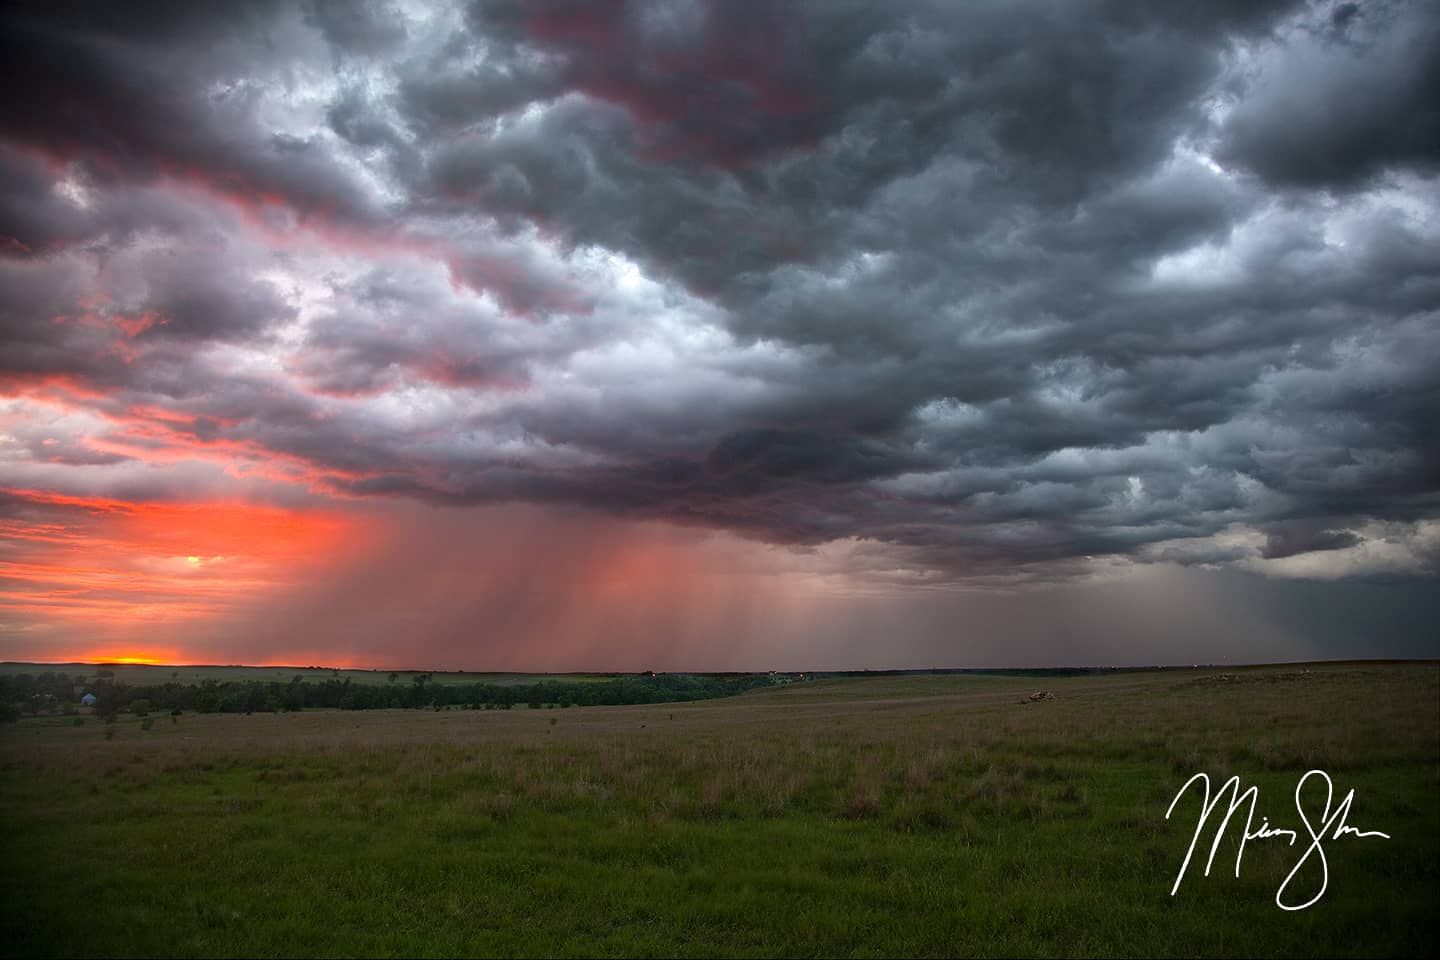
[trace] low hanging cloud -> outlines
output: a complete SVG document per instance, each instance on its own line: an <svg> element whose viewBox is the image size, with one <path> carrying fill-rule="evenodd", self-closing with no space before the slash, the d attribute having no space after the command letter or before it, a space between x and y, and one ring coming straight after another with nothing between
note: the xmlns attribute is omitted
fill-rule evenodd
<svg viewBox="0 0 1440 960"><path fill-rule="evenodd" d="M1426 2L1208 4L1194 10L1107 3L516 3L424 3L67 4L11 3L0 15L0 78L11 95L0 106L0 454L6 490L175 502L207 497L348 510L396 500L476 507L516 502L714 531L798 550L864 543L885 555L846 554L861 581L1010 587L1091 577L1111 564L1177 564L1322 580L1434 576L1440 501L1440 189L1440 129L1429 103L1440 63L1440 11Z"/></svg>

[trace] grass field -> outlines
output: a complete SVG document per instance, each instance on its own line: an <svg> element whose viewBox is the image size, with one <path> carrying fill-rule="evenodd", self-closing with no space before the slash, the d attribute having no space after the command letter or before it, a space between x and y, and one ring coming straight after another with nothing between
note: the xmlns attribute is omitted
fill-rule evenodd
<svg viewBox="0 0 1440 960"><path fill-rule="evenodd" d="M1425 662L1185 671L1037 680L958 676L823 680L697 703L530 711L392 711L167 717L147 731L125 716L108 740L96 719L40 718L0 727L0 954L53 955L1002 955L1417 955L1440 947L1440 665ZM1393 837L1327 842L1329 890L1310 910L1281 912L1273 897L1301 851L1275 839L1250 841L1238 881L1229 842L1207 879L1195 863L1175 898L1169 892L1195 825L1195 799L1167 823L1164 810L1191 773L1236 774L1260 787L1260 810L1273 824L1299 828L1292 791L1309 768L1326 769L1340 792L1356 789L1349 824ZM1018 703L1040 685L1057 699Z"/></svg>

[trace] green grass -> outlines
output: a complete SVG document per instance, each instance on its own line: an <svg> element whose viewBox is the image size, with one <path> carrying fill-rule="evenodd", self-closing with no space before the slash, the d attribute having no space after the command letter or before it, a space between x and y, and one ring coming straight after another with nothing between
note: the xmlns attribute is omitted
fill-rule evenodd
<svg viewBox="0 0 1440 960"><path fill-rule="evenodd" d="M1422 955L1438 946L1434 899L1440 874L1440 665L1357 665L1251 670L1217 682L1209 670L1036 680L962 676L825 680L698 703L540 711L394 711L165 718L148 731L125 719L107 741L102 724L23 721L0 732L0 955L28 955L933 955ZM1356 788L1350 824L1391 833L1394 841L1348 839L1329 843L1330 889L1317 906L1295 914L1277 910L1273 894L1298 853L1274 841L1251 841L1238 882L1224 853L1207 879L1195 865L1175 898L1168 895L1195 821L1166 822L1163 812L1181 783L1200 770L1260 785L1262 813L1296 827L1291 796L1297 776L1314 766L1328 770L1340 791ZM1058 699L1024 706L1016 701L1041 686Z"/></svg>

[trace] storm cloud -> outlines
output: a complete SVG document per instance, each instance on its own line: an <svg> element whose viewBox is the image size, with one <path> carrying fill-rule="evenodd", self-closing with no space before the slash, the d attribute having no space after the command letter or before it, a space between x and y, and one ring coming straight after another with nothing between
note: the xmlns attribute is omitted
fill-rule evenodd
<svg viewBox="0 0 1440 960"><path fill-rule="evenodd" d="M7 4L0 19L0 309L4 489L149 500L204 494L292 505L411 501L458 507L588 508L621 523L661 521L803 551L847 543L851 573L871 583L1009 587L1081 580L1117 565L1177 564L1299 580L1433 578L1440 553L1440 113L1440 10L1428 3L1213 3L1191 8L1139 3L734 3L676 2L508 3Z"/></svg>

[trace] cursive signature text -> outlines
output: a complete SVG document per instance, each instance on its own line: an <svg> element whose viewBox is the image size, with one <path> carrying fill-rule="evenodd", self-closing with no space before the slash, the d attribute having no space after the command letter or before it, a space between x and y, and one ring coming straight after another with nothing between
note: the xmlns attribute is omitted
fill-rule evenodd
<svg viewBox="0 0 1440 960"><path fill-rule="evenodd" d="M1275 902L1281 909L1291 911L1305 909L1319 900L1328 887L1328 865L1323 845L1326 840L1337 840L1348 834L1360 838L1374 837L1390 839L1388 834L1378 831L1363 831L1350 826L1346 823L1354 797L1354 789L1349 790L1332 811L1334 788L1328 773L1313 768L1301 777L1295 788L1295 808L1309 840L1307 848L1277 889ZM1231 776L1212 797L1210 777L1204 773L1196 773L1179 789L1166 812L1166 820L1170 818L1180 800L1198 782L1203 790L1200 813L1191 842L1170 894L1175 895L1187 870L1206 824L1228 794L1228 805L1214 835L1204 873L1208 876L1226 830L1235 812L1248 802L1244 830L1241 835L1235 861L1235 875L1238 879L1246 842L1258 839L1286 838L1292 847L1301 839L1299 831L1272 826L1263 816L1258 827L1254 826L1259 790L1253 785L1242 791L1238 775ZM1313 856L1318 858L1321 878L1318 891L1302 903L1291 903L1286 895L1301 868ZM1324 801L1317 820L1313 823L1306 811L1301 795L1306 783L1313 777L1322 778L1325 790Z"/></svg>

